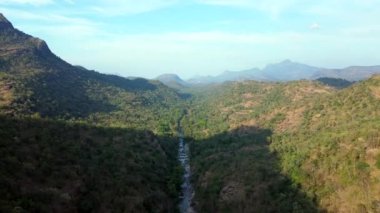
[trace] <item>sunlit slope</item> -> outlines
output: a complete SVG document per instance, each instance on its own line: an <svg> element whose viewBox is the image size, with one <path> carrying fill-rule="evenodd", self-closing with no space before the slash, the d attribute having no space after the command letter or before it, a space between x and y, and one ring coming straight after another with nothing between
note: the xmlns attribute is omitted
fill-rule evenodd
<svg viewBox="0 0 380 213"><path fill-rule="evenodd" d="M307 107L313 105L312 100L322 97L335 92L334 89L312 81L297 81L286 83L263 83L252 81L234 82L221 85L211 86L189 90L193 95L187 117L183 122L188 122L189 129L187 135L194 137L205 137L231 130L243 126L253 126L257 125L274 128L279 131L289 130L298 128L301 123L300 118ZM288 121L293 124L285 125Z"/></svg>
<svg viewBox="0 0 380 213"><path fill-rule="evenodd" d="M187 125L186 134L196 139L193 144L195 182L200 188L198 196L199 207L204 206L201 197L208 196L216 202L209 208L220 209L227 209L233 205L243 208L246 203L252 203L248 195L250 182L260 183L253 175L258 173L257 167L258 163L267 170L272 171L276 168L292 182L290 185L305 193L305 199L311 201L321 210L336 212L357 212L363 209L374 212L379 210L380 152L380 100L379 96L380 78L376 76L370 79L338 91L315 82L304 81L276 84L270 84L251 82L225 84L208 90L213 92L194 91L195 97L184 121ZM223 200L223 191L233 180L243 180L238 188L242 196L232 203ZM216 187L214 192L201 191L205 180ZM267 186L270 179L266 178L261 180L261 185ZM255 129L266 129L265 137ZM276 196L262 196L263 202ZM231 169L235 163L240 166L238 170ZM294 210L298 204L288 206ZM268 155L264 161L262 155Z"/></svg>
<svg viewBox="0 0 380 213"><path fill-rule="evenodd" d="M276 134L272 141L271 147L278 152L282 159L282 168L287 173L298 183L302 185L306 191L319 200L320 205L333 212L357 212L363 209L374 212L379 211L380 190L380 100L378 94L380 87L380 78L377 76L346 89L316 100L303 114L302 124L300 128L290 133Z"/></svg>

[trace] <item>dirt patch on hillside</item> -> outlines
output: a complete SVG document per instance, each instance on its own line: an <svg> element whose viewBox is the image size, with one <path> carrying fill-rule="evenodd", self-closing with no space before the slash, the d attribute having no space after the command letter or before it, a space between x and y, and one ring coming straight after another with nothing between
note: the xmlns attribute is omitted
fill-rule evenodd
<svg viewBox="0 0 380 213"><path fill-rule="evenodd" d="M371 87L372 94L375 98L380 99L380 87Z"/></svg>
<svg viewBox="0 0 380 213"><path fill-rule="evenodd" d="M288 88L285 93L287 96L291 97L292 101L296 101L304 99L304 98L314 94L327 94L331 93L331 90L328 89L330 88L318 87L311 85L306 85L302 87L292 88Z"/></svg>
<svg viewBox="0 0 380 213"><path fill-rule="evenodd" d="M247 102L243 102L241 105L246 108L252 108L258 105L258 103L253 101L245 101Z"/></svg>
<svg viewBox="0 0 380 213"><path fill-rule="evenodd" d="M10 105L13 99L12 86L11 84L3 82L0 82L0 107L2 107Z"/></svg>
<svg viewBox="0 0 380 213"><path fill-rule="evenodd" d="M303 118L303 114L305 111L305 107L301 107L294 110L288 111L286 111L286 118L278 125L277 126L276 130L280 132L289 131L289 130L291 131L297 129L297 128L301 123Z"/></svg>

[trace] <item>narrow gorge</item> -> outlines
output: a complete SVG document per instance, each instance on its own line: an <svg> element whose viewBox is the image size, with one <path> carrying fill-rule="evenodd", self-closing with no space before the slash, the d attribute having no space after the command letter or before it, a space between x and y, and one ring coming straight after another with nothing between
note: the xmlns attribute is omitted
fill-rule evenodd
<svg viewBox="0 0 380 213"><path fill-rule="evenodd" d="M192 207L192 199L194 195L194 191L191 182L191 171L189 155L189 145L185 142L182 129L179 125L179 144L178 157L181 165L183 169L183 173L181 189L180 201L179 208L181 213L193 213L195 212Z"/></svg>

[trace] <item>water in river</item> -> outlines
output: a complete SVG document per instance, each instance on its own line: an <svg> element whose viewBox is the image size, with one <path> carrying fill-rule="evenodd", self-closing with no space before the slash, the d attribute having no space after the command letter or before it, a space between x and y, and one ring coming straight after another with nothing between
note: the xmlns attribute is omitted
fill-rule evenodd
<svg viewBox="0 0 380 213"><path fill-rule="evenodd" d="M179 206L180 210L181 213L193 213L195 212L191 206L193 196L194 192L190 181L191 175L190 165L189 158L189 149L188 145L184 140L183 136L181 134L179 141L179 160L181 164L184 169L184 173L182 179L181 192L182 190L181 197L181 201Z"/></svg>

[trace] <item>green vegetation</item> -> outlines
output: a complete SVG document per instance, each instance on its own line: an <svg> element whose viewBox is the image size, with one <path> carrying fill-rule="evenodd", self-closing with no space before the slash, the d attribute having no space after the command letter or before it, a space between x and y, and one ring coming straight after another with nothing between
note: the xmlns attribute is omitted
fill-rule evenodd
<svg viewBox="0 0 380 213"><path fill-rule="evenodd" d="M70 65L51 53L45 42L18 31L9 24L1 24L0 32L0 212L176 212L182 171L177 161L177 128L180 121L190 146L194 187L196 191L194 201L195 209L202 212L380 212L380 77L376 76L338 91L319 82L307 81L297 81L284 83L236 82L197 88L183 88L187 94L181 94L156 81L141 79L131 80L116 76L103 74ZM326 84L334 84L337 88L345 87L347 82L336 80L324 79Z"/></svg>
<svg viewBox="0 0 380 213"><path fill-rule="evenodd" d="M65 210L71 212L102 212L106 211L121 212L129 211L136 212L167 212L174 211L179 187L179 181L180 171L174 170L177 166L176 155L176 144L173 139L162 137L157 137L149 131L136 131L131 129L111 128L96 128L82 124L76 124L36 119L11 119L0 116L0 150L1 154L0 191L0 212L10 212L20 210L31 212L48 212Z"/></svg>
<svg viewBox="0 0 380 213"><path fill-rule="evenodd" d="M303 212L305 209L308 212L317 212L316 204L304 194L298 185L292 183L290 179L281 173L277 156L269 150L268 141L272 133L270 130L251 127L242 127L227 133L223 133L207 139L199 141L195 141L191 143L192 147L191 154L194 174L193 179L195 185L196 197L195 202L198 210L203 212Z"/></svg>
<svg viewBox="0 0 380 213"><path fill-rule="evenodd" d="M374 209L372 204L380 199L378 192L380 177L375 168L376 161L375 157L380 151L380 135L378 130L380 126L379 108L380 100L374 96L374 89L378 87L380 81L378 77L358 84L350 88L321 98L314 102L312 107L305 111L302 126L291 134L279 134L273 139L272 148L277 151L282 158L282 167L296 182L302 184L306 191L314 193L322 205L328 206L331 211L348 211L364 205L369 211L378 211L378 208Z"/></svg>
<svg viewBox="0 0 380 213"><path fill-rule="evenodd" d="M176 118L171 118L172 110L182 97L173 90L156 81L150 81L143 79L130 80L118 76L101 74L94 71L90 71L80 67L72 66L53 54L49 49L45 42L25 34L13 28L0 29L0 41L1 45L0 52L0 86L5 84L0 91L6 91L11 94L8 105L2 107L1 112L15 116L36 115L43 117L90 122L91 124L118 127L129 127L156 130L159 118L168 117L172 125L176 125Z"/></svg>
<svg viewBox="0 0 380 213"><path fill-rule="evenodd" d="M380 175L378 167L380 148L380 100L379 96L380 78L375 77L340 91L335 91L318 83L303 81L275 84L265 84L253 82L233 83L218 86L217 93L204 93L205 88L193 92L194 97L190 102L189 114L182 122L187 136L193 138L192 148L192 163L194 170L194 183L196 187L196 207L200 210L206 209L211 211L232 212L236 208L240 213L255 205L254 211L260 212L275 211L283 212L304 211L309 212L312 207L333 212L355 212L365 209L370 212L379 211L379 201ZM255 200L250 196L259 190L253 188L263 185L265 192L272 191L267 188L271 183L274 188L286 188L285 192L271 194L267 196L263 191ZM282 174L289 181L286 185L275 180ZM260 137L261 133L254 129L260 127L272 132ZM272 174L261 180L255 177L263 172ZM225 191L232 193L230 200L224 198ZM284 206L283 202L288 204L296 202L295 206ZM297 206L309 206L298 211ZM279 193L283 196L284 200L278 200ZM201 121L207 121L207 125L203 125ZM269 209L274 206L278 208ZM261 147L256 144L261 143ZM298 196L293 196L295 192Z"/></svg>
<svg viewBox="0 0 380 213"><path fill-rule="evenodd" d="M116 76L103 74L70 65L53 54L44 42L21 32L8 25L4 28L1 24L0 29L0 151L1 155L0 190L0 212L170 212L176 212L182 171L177 161L177 139L175 135L177 121L181 114L177 103L182 99L180 94L158 82L139 79L131 80Z"/></svg>

